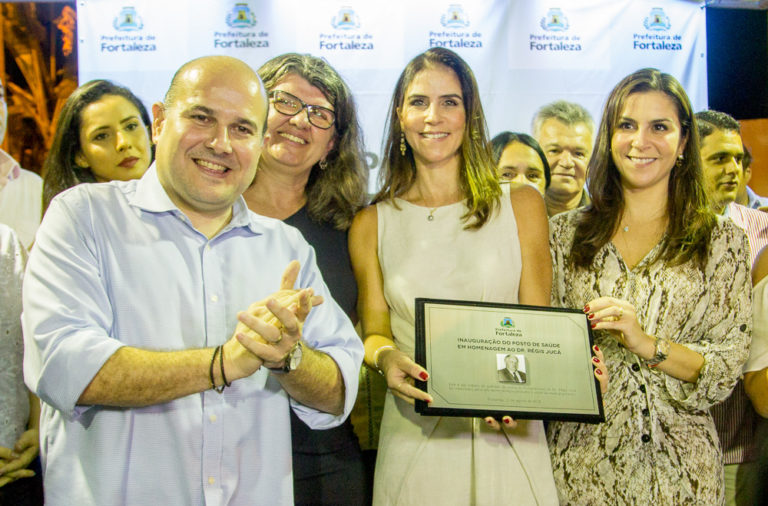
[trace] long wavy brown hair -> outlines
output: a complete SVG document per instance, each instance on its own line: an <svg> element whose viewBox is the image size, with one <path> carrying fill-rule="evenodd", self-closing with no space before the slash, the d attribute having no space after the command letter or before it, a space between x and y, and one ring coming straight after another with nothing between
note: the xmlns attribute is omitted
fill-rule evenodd
<svg viewBox="0 0 768 506"><path fill-rule="evenodd" d="M83 110L89 105L100 100L106 96L121 96L136 107L145 128L151 125L150 117L142 101L127 88L106 80L92 80L80 86L69 96L60 113L51 147L43 166L43 212L47 209L52 199L61 192L82 182L95 182L96 180L90 168L79 167L75 161L76 154L81 151L80 132ZM150 157L154 160L154 146Z"/></svg>
<svg viewBox="0 0 768 506"><path fill-rule="evenodd" d="M611 147L611 140L627 99L631 94L658 91L670 97L676 106L681 129L681 139L687 139L683 152L683 159L674 166L669 177L667 207L668 223L662 248L654 260L662 260L672 265L684 263L692 259L703 264L708 254L708 243L716 219L709 207L704 187L699 148L699 137L689 100L682 86L673 76L654 69L641 69L623 79L611 92L604 110L593 153L588 168L587 187L593 202L580 213L571 252L571 261L578 267L589 267L596 254L615 234L624 209L624 201L620 175L613 159Z"/></svg>
<svg viewBox="0 0 768 506"><path fill-rule="evenodd" d="M312 168L305 188L308 214L316 222L328 222L341 231L348 229L356 212L365 204L368 172L365 162L362 134L357 117L355 104L350 89L333 67L324 60L307 54L288 53L270 59L257 70L268 92L289 74L300 76L322 92L333 107L335 114L335 143L325 159L326 163L322 170L317 162Z"/></svg>
<svg viewBox="0 0 768 506"><path fill-rule="evenodd" d="M473 72L465 61L450 49L432 48L417 56L408 63L398 79L392 99L387 122L383 157L380 175L382 185L373 202L399 197L408 191L416 181L416 168L412 149L408 144L404 156L400 150L400 139L403 134L396 110L402 107L406 91L418 73L426 69L442 66L451 69L457 77L461 85L466 121L460 152L460 188L467 201L467 211L463 218L467 223L465 228L480 228L487 221L500 200L501 190L496 173L478 88Z"/></svg>

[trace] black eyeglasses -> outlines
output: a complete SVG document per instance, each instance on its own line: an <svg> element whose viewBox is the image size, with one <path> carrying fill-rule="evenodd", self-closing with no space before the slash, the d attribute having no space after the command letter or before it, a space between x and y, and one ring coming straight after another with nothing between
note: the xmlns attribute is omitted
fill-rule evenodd
<svg viewBox="0 0 768 506"><path fill-rule="evenodd" d="M307 104L297 97L291 94L281 90L275 90L268 93L274 108L278 112L285 115L294 116L302 111L302 109L306 109L308 119L309 123L321 129L329 129L335 123L335 114L333 110L320 106Z"/></svg>

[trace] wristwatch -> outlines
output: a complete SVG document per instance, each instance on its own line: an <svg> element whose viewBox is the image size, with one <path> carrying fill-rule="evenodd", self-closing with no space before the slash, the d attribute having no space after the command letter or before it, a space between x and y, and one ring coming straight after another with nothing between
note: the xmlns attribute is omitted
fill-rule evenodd
<svg viewBox="0 0 768 506"><path fill-rule="evenodd" d="M645 361L647 366L653 368L657 366L662 362L667 359L670 352L671 344L668 340L661 338L657 337L655 343L655 355L649 359Z"/></svg>
<svg viewBox="0 0 768 506"><path fill-rule="evenodd" d="M301 341L298 341L284 358L284 362L282 367L269 368L271 371L281 373L288 373L297 369L301 361L303 352L303 346Z"/></svg>

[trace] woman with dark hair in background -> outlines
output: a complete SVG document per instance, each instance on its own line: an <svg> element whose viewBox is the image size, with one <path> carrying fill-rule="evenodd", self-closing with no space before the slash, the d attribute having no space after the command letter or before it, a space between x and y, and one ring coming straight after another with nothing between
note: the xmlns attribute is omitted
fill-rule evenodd
<svg viewBox="0 0 768 506"><path fill-rule="evenodd" d="M62 191L83 182L103 182L113 180L126 180L140 178L152 162L153 156L149 132L150 118L141 100L128 89L105 80L94 80L82 85L71 94L61 110L51 148L43 166L43 210L47 208L54 196Z"/></svg>
<svg viewBox="0 0 768 506"><path fill-rule="evenodd" d="M264 64L258 71L268 92L270 105L260 162L252 186L243 193L249 208L256 213L278 219L298 228L316 251L318 265L334 299L354 322L356 317L357 288L350 264L347 243L347 231L354 215L365 203L366 178L361 135L354 102L350 90L335 70L322 58L291 53L275 57ZM370 491L366 484L360 448L349 419L339 427L326 430L312 430L291 411L293 455L294 493L295 504L364 504L370 502Z"/></svg>
<svg viewBox="0 0 768 506"><path fill-rule="evenodd" d="M430 396L413 385L416 379L428 381L428 373L413 361L415 324L414 299L420 297L544 305L549 304L551 263L547 248L547 219L542 195L526 185L502 188L497 179L477 84L470 68L455 52L442 48L433 48L412 59L398 79L390 107L381 175L384 184L371 206L358 213L350 231L350 252L361 296L359 307L365 344L365 361L384 375L389 385L382 422L374 487L374 504L521 504L557 504L542 421L529 420L516 422L506 415L501 424L491 418L483 419L418 415L413 408L414 399L430 401Z"/></svg>
<svg viewBox="0 0 768 506"><path fill-rule="evenodd" d="M592 204L552 218L550 245L554 261L553 306L585 309L595 331L595 343L603 350L612 385L604 397L606 422L598 425L558 422L549 424L548 433L556 484L562 503L597 504L720 504L724 500L722 455L709 408L729 396L746 357L751 328L749 251L746 236L729 220L716 218L710 211L704 190L697 134L690 103L681 85L671 75L645 68L623 79L612 91L605 107L595 150L588 167L588 186Z"/></svg>
<svg viewBox="0 0 768 506"><path fill-rule="evenodd" d="M509 181L521 184L527 184L536 188L543 196L550 183L550 168L545 155L537 141L532 137L524 133L516 133L505 131L495 136L491 141L494 162L496 163L498 175L502 182Z"/></svg>

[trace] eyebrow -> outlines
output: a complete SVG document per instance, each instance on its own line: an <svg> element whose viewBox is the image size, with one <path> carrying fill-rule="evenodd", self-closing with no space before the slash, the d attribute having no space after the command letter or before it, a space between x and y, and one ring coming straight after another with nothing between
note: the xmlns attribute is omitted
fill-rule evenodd
<svg viewBox="0 0 768 506"><path fill-rule="evenodd" d="M100 125L102 126L95 127L88 130L89 135L91 133L110 128L110 126L108 125ZM131 115L119 121L119 123L123 124L123 123L136 119L136 120L140 119L138 115Z"/></svg>
<svg viewBox="0 0 768 506"><path fill-rule="evenodd" d="M458 94L448 94L444 95L440 95L438 98L440 99L449 98L456 98L460 100L463 100L462 96ZM408 98L430 98L426 95L422 94L412 94L407 97Z"/></svg>
<svg viewBox="0 0 768 506"><path fill-rule="evenodd" d="M671 118L656 118L658 119L653 119L648 122L652 124L661 123L675 123L675 120ZM621 116L617 121L626 121L634 123L637 123L637 120L631 117Z"/></svg>
<svg viewBox="0 0 768 506"><path fill-rule="evenodd" d="M201 105L194 105L185 110L183 114L187 115L196 112L202 112L208 115L216 117L216 115L214 110L208 107ZM235 120L234 124L241 125L245 125L257 131L260 131L260 127L252 121L246 118L239 117Z"/></svg>
<svg viewBox="0 0 768 506"><path fill-rule="evenodd" d="M730 150L722 149L714 153L713 153L707 157L708 160L713 159L719 158L723 156L731 156L744 157L744 151Z"/></svg>

